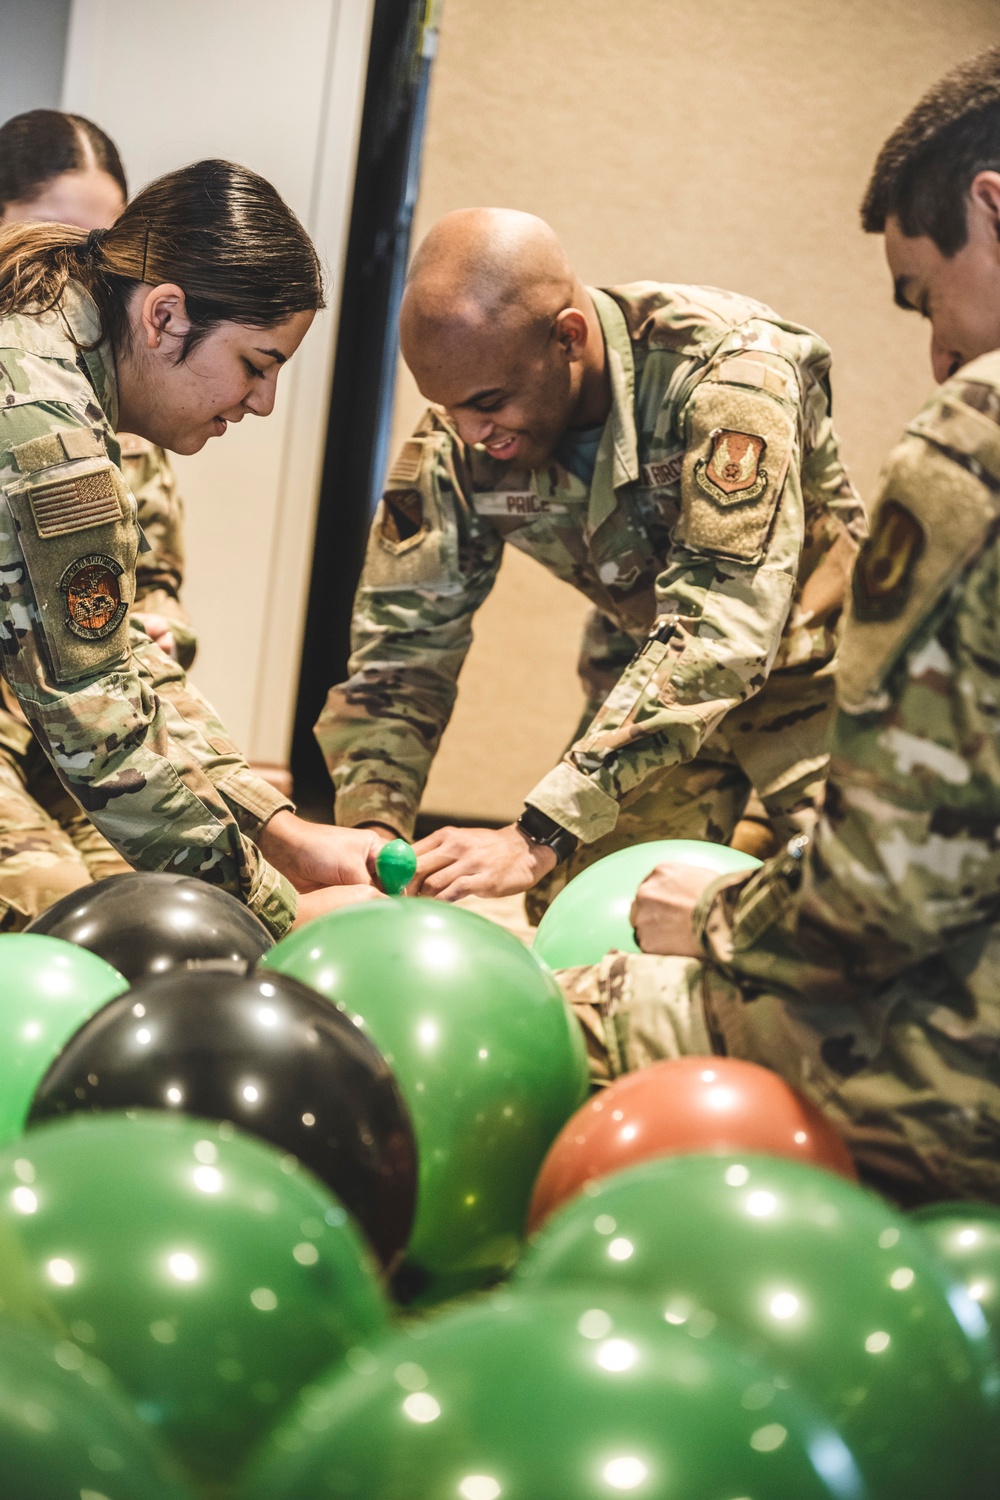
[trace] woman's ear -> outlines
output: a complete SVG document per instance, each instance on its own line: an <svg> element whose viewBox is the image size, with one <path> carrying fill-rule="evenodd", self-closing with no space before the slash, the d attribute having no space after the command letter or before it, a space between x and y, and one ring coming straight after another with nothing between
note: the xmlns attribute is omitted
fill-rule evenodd
<svg viewBox="0 0 1000 1500"><path fill-rule="evenodd" d="M139 326L136 331L149 349L159 346L165 341L182 340L191 332L191 321L187 311L185 294L181 288L174 284L166 283L154 287L145 295L140 306Z"/></svg>

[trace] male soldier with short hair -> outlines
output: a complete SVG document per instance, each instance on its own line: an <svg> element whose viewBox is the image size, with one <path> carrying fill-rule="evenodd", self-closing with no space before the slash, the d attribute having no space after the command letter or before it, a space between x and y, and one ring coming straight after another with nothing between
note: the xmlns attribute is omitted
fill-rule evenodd
<svg viewBox="0 0 1000 1500"><path fill-rule="evenodd" d="M549 898L567 877L616 846L664 836L728 839L753 787L787 837L809 814L826 769L832 661L843 593L865 520L841 461L830 419L829 351L818 337L750 299L712 289L644 282L605 291L584 288L551 228L527 213L479 209L450 214L434 227L416 254L400 313L401 349L422 391L434 404L394 463L375 522L357 598L349 681L333 689L316 730L336 787L336 821L410 835L429 767L451 711L474 616L493 584L507 542L582 591L600 611L587 636L592 692L586 721L560 763L528 795L520 822L498 831L446 829L421 842L415 890L449 899L517 893L545 881Z"/></svg>
<svg viewBox="0 0 1000 1500"><path fill-rule="evenodd" d="M857 568L836 676L838 702L825 804L811 837L801 836L753 877L724 877L709 884L702 873L664 864L641 887L632 913L644 955L610 955L598 966L561 975L588 1035L595 1075L607 1077L680 1052L725 1052L770 1066L810 1095L842 1129L865 1177L903 1202L952 1197L1000 1197L1000 356L1000 47L954 70L928 93L883 146L861 211L865 231L883 234L897 302L930 319L933 372L942 383L891 456Z"/></svg>

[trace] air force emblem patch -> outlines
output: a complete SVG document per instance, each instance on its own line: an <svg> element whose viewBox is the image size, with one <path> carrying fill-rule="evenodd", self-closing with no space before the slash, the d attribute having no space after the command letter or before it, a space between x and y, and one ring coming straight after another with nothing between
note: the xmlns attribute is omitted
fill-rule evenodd
<svg viewBox="0 0 1000 1500"><path fill-rule="evenodd" d="M766 445L765 439L758 435L726 429L716 429L711 435L711 449L708 459L698 463L695 468L695 480L700 489L718 504L725 506L749 503L760 497L767 485L767 472L760 464Z"/></svg>

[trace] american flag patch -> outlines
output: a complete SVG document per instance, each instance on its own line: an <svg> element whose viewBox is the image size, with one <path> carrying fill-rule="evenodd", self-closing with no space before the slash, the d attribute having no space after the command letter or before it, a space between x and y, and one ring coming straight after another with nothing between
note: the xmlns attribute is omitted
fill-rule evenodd
<svg viewBox="0 0 1000 1500"><path fill-rule="evenodd" d="M121 520L121 508L111 472L106 469L39 486L28 493L37 532L40 538L50 538Z"/></svg>

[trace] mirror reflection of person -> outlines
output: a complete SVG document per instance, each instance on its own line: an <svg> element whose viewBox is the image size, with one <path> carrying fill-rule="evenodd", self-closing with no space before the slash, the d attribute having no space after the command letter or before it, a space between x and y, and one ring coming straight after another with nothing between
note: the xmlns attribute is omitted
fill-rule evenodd
<svg viewBox="0 0 1000 1500"><path fill-rule="evenodd" d="M71 618L67 605L75 580L96 565L116 579L124 603L133 602L140 539L134 499L122 478L119 429L174 452L192 454L247 415L270 415L279 371L294 354L324 299L317 257L305 231L271 185L244 167L206 160L151 182L105 229L84 230L57 222L15 222L0 231L0 633L0 671L60 782L127 863L138 870L167 870L209 880L242 899L278 937L292 925L344 901L375 895L371 874L378 840L370 833L321 827L299 819L287 799L253 773L215 714L175 662L143 631L131 628L127 612L97 628ZM8 906L4 923L14 926L19 915Z"/></svg>

